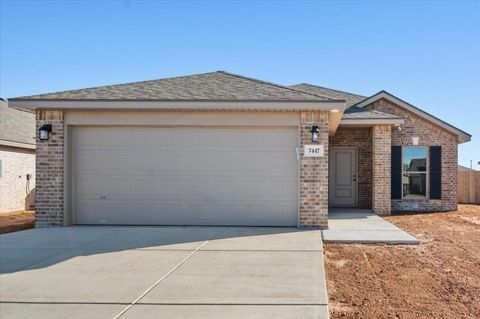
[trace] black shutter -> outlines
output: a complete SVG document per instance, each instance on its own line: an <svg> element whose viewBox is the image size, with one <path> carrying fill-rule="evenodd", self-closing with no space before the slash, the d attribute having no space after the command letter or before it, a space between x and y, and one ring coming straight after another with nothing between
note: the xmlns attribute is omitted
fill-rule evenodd
<svg viewBox="0 0 480 319"><path fill-rule="evenodd" d="M391 149L391 199L401 199L402 193L402 146L392 146Z"/></svg>
<svg viewBox="0 0 480 319"><path fill-rule="evenodd" d="M430 181L430 199L441 199L441 182L442 184L441 177L441 146L430 146L430 171L429 169L430 177L429 175Z"/></svg>

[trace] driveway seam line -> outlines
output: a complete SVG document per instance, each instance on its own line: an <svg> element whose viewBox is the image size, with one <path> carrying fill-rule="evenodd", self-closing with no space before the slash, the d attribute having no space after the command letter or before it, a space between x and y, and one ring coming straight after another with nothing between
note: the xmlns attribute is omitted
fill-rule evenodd
<svg viewBox="0 0 480 319"><path fill-rule="evenodd" d="M83 302L63 301L0 301L0 304L48 304L57 305L55 304L61 305L65 304L66 305L129 305L129 303L127 302Z"/></svg>
<svg viewBox="0 0 480 319"><path fill-rule="evenodd" d="M136 306L147 305L155 305L162 306L166 305L181 306L197 306L195 305L202 306L327 306L329 303L137 303Z"/></svg>
<svg viewBox="0 0 480 319"><path fill-rule="evenodd" d="M148 305L160 305L158 306L171 305L186 306L193 305L206 306L204 305L213 306L243 306L241 305L250 306L274 306L278 305L283 306L324 306L328 304L322 303L159 303L149 302L147 303L143 302L141 303L136 303L135 306ZM0 301L0 304L36 304L69 305L126 305L124 306L130 305L130 303L122 302L73 302L69 301L61 302L50 301L46 302L34 301Z"/></svg>
<svg viewBox="0 0 480 319"><path fill-rule="evenodd" d="M129 305L113 318L113 319L117 319L119 318L124 314L132 307L136 304L145 296L152 290L159 285L162 281L166 280L169 276L183 264L194 254L202 247L207 244L210 240L208 240L198 247L188 255L182 260L166 274L158 280L150 287L145 291L136 299L132 302Z"/></svg>
<svg viewBox="0 0 480 319"><path fill-rule="evenodd" d="M202 249L201 252L263 252L261 253L270 252L279 252L290 253L288 252L297 253L302 253L306 252L307 253L311 252L312 253L323 252L323 250L279 250L255 249L243 249L245 250L237 249Z"/></svg>

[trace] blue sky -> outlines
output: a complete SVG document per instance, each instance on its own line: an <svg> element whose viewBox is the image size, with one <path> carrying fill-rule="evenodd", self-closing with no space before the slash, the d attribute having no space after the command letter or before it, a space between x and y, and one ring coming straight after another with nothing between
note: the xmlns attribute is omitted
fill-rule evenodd
<svg viewBox="0 0 480 319"><path fill-rule="evenodd" d="M45 1L0 0L0 97L10 97L108 84L151 79L219 70L224 70L287 85L303 82L369 95L384 89L472 134L472 141L459 146L459 162L467 166L480 160L480 41L480 2L444 2L425 1L421 2L275 1L99 1L63 0Z"/></svg>

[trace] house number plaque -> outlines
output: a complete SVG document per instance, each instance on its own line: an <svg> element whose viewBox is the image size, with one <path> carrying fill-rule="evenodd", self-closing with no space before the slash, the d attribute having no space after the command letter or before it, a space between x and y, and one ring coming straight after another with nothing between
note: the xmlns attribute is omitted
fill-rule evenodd
<svg viewBox="0 0 480 319"><path fill-rule="evenodd" d="M304 148L304 156L307 157L323 157L324 155L324 150L323 145L305 145Z"/></svg>

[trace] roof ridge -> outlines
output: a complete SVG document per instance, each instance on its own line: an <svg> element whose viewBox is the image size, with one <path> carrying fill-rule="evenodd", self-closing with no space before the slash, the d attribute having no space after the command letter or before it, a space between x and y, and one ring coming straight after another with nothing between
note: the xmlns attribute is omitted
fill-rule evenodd
<svg viewBox="0 0 480 319"><path fill-rule="evenodd" d="M307 85L317 87L317 88L329 90L345 94L356 96L364 98L367 98L367 96L362 95L355 93L343 91L342 90L334 89L322 86L317 85L304 82L300 82L302 83L294 84L293 86L303 85Z"/></svg>
<svg viewBox="0 0 480 319"><path fill-rule="evenodd" d="M29 95L20 96L14 98L27 98L31 96L41 97L47 95L55 94L72 93L87 90L98 89L102 89L114 87L120 87L147 83L173 79L186 78L194 76L198 76L212 74L222 74L254 82L256 82L275 87L295 92L304 94L318 98L330 100L336 100L330 97L326 97L308 92L285 86L271 82L261 80L232 73L222 70L208 72L177 76L147 80L129 82L125 83L118 83L96 86L87 87L76 89L63 90L52 92Z"/></svg>
<svg viewBox="0 0 480 319"><path fill-rule="evenodd" d="M310 95L315 97L319 97L320 98L325 99L326 97L315 94L286 86L281 85L276 83L266 81L240 75L221 70L218 71L218 73L222 73L231 76L247 80L261 83L279 88L286 89L292 91ZM335 99L330 98L326 98L330 100L334 100Z"/></svg>

